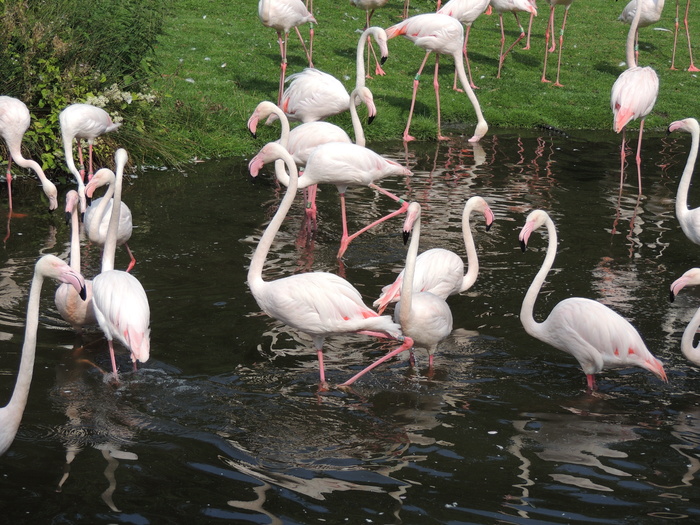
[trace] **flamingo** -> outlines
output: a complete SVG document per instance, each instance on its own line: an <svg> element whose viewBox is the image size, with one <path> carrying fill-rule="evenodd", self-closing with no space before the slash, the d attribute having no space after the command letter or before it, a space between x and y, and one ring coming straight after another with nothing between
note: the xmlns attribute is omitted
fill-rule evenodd
<svg viewBox="0 0 700 525"><path fill-rule="evenodd" d="M49 210L53 211L58 207L57 192L56 186L48 179L40 165L33 160L24 158L21 152L21 143L24 135L30 125L31 119L27 106L21 101L15 98L7 96L0 96L0 134L5 142L8 152L8 165L6 173L9 211L11 215L13 208L11 186L12 179L11 170L12 161L24 168L32 169L37 175L42 185L43 190L49 201Z"/></svg>
<svg viewBox="0 0 700 525"><path fill-rule="evenodd" d="M299 121L305 123L324 119L347 110L350 103L350 96L341 82L334 76L314 68L305 68L304 70L289 76L289 85L285 90L279 105L290 121ZM374 37L380 49L382 65L388 57L387 36L382 28L374 26L365 30L359 38L356 54L356 88L365 87L365 68L363 56L366 42L370 36ZM374 106L373 98L368 98L367 91L362 91L362 99L368 107ZM266 124L273 122L277 117L273 114L267 119Z"/></svg>
<svg viewBox="0 0 700 525"><path fill-rule="evenodd" d="M686 0L686 5L684 19L684 26L686 31L690 61L690 65L687 71L696 72L700 71L694 64L693 60L691 43L689 31L688 16L690 5L690 0ZM679 26L679 0L676 0L676 8L675 23L674 40L672 58L671 70L676 70L675 64L675 60L677 41Z"/></svg>
<svg viewBox="0 0 700 525"><path fill-rule="evenodd" d="M499 58L499 64L497 78L500 78L503 63L507 55L521 39L525 37L525 32L519 21L517 14L519 12L528 12L533 16L537 16L537 9L533 2L529 0L491 0L491 5L493 9L499 16L501 32L501 44ZM505 45L505 36L503 18L503 13L512 12L520 29L520 35L506 51L504 54L503 50Z"/></svg>
<svg viewBox="0 0 700 525"><path fill-rule="evenodd" d="M313 67L312 54L313 28L310 34L310 42L308 50L299 31L298 26L308 22L313 24L317 21L301 0L260 0L258 6L258 14L263 26L276 29L281 56L281 69L278 93L278 104L280 104L284 87L287 62L287 40L290 29L294 28L304 49L310 67Z"/></svg>
<svg viewBox="0 0 700 525"><path fill-rule="evenodd" d="M662 11L665 4L665 0L641 0L641 6L642 12L638 23L638 27L646 27L660 21ZM637 0L631 0L625 7L618 20L631 24L636 13ZM635 35L635 56L638 62L638 28Z"/></svg>
<svg viewBox="0 0 700 525"><path fill-rule="evenodd" d="M371 19L376 8L383 7L389 0L350 0L350 3L366 11L366 23L364 29L371 27ZM366 78L370 78L369 69L370 52L374 55L375 65L375 74L382 76L386 74L382 69L371 42L368 38L369 49L367 59L367 67Z"/></svg>
<svg viewBox="0 0 700 525"><path fill-rule="evenodd" d="M27 309L24 340L18 374L12 396L8 404L0 409L0 455L4 454L12 443L18 430L27 402L33 371L36 350L41 288L44 280L48 277L70 285L79 293L82 299L86 299L85 283L83 277L64 262L54 255L46 255L37 260L30 288Z"/></svg>
<svg viewBox="0 0 700 525"><path fill-rule="evenodd" d="M435 70L433 83L436 97L437 115L438 141L447 139L441 133L440 103L438 77L439 54L450 54L454 58L456 70L463 88L472 104L478 120L474 135L468 140L472 142L478 142L488 130L488 126L482 114L480 106L476 96L470 86L465 71L462 56L462 51L464 39L464 31L461 23L456 19L448 15L437 13L428 13L414 16L392 26L385 31L389 39L400 35L404 36L427 52L414 79L412 98L408 120L403 136L404 143L415 139L409 133L419 82L419 78L431 52L435 52Z"/></svg>
<svg viewBox="0 0 700 525"><path fill-rule="evenodd" d="M486 224L486 230L490 229L494 219L493 213L485 200L479 196L472 196L465 204L462 216L462 232L468 260L468 272L464 274L464 262L460 256L449 250L438 248L433 248L422 253L417 257L415 265L415 274L413 278L413 293L429 292L444 300L449 296L463 292L471 288L477 279L479 268L478 258L470 224L471 213L477 211L483 214ZM405 271L404 269L393 283L384 287L380 296L373 304L381 314L389 303L400 301Z"/></svg>
<svg viewBox="0 0 700 525"><path fill-rule="evenodd" d="M92 280L85 280L86 297L81 297L70 283L62 283L55 292L55 303L58 311L62 318L72 326L75 331L82 332L82 326L98 324L92 303ZM80 222L78 214L79 198L77 191L71 189L66 195L66 219L71 223L70 266L76 273L80 273L81 269L80 244Z"/></svg>
<svg viewBox="0 0 700 525"><path fill-rule="evenodd" d="M129 273L114 269L114 263L120 217L122 179L124 168L128 160L128 153L122 147L115 152L116 178L112 209L102 260L101 273L93 278L93 304L98 322L108 341L114 377L118 381L118 375L113 346L114 337L130 350L132 360L136 368L136 361L145 362L149 359L150 345L150 309L145 291L138 279Z"/></svg>
<svg viewBox="0 0 700 525"><path fill-rule="evenodd" d="M380 223L406 211L407 203L392 193L379 187L375 181L391 175L411 176L411 171L394 161L389 160L369 149L353 143L333 142L320 145L313 150L307 161L303 176L297 184L300 189L316 184L334 184L340 192L342 224L343 229L339 251L336 257L341 258L351 241L364 232ZM401 205L399 209L371 223L353 234L349 236L346 216L345 193L348 186L367 186L383 194L396 201ZM255 177L263 165L280 158L277 149L265 146L249 163L249 172ZM282 184L289 187L290 177L285 170L276 170L276 176Z"/></svg>
<svg viewBox="0 0 700 525"><path fill-rule="evenodd" d="M690 361L696 365L700 366L700 352L694 344L694 339L700 325L700 309L699 307L684 331L681 341L681 350L684 356ZM683 287L688 286L694 286L700 284L700 268L693 268L684 273L681 277L672 283L670 289L670 301L674 302L675 298Z"/></svg>
<svg viewBox="0 0 700 525"><path fill-rule="evenodd" d="M108 188L103 197L93 200L91 204L86 210L83 221L85 230L90 241L101 246L105 246L107 239L112 210L116 197L116 175L109 168L102 168L96 172L85 188L86 197L92 198L96 189L107 184ZM123 245L131 259L126 271L129 272L134 267L136 260L128 245L128 241L131 237L133 228L132 213L126 204L122 202L119 195L119 217L117 233L117 245Z"/></svg>
<svg viewBox="0 0 700 525"><path fill-rule="evenodd" d="M473 22L483 13L491 14L490 0L450 0L436 12L441 13L455 18L465 25L466 30L464 40L463 53L466 63L469 82L472 89L477 89L477 86L473 82L467 50L469 35ZM453 90L457 91L461 91L457 86L457 74L455 73L453 86Z"/></svg>
<svg viewBox="0 0 700 525"><path fill-rule="evenodd" d="M547 62L548 54L554 51L556 46L554 35L554 19L555 9L557 5L564 5L564 15L560 32L559 41L559 49L556 80L552 86L560 87L564 86L559 82L560 76L560 69L563 46L565 27L570 7L574 0L549 0L550 4L550 15L545 34L545 44L544 63L541 82L550 82L546 77ZM550 35L552 40L551 48L549 45Z"/></svg>
<svg viewBox="0 0 700 525"><path fill-rule="evenodd" d="M106 133L111 132L120 127L122 123L114 123L109 114L103 109L89 104L77 103L67 106L59 115L59 119L66 162L69 169L74 176L78 185L78 191L80 199L80 212L84 213L86 209L85 188L85 170L80 139L88 140L89 160L88 180L93 174L93 146L96 138ZM76 168L73 156L73 139L77 140L78 151L80 164L80 171Z"/></svg>
<svg viewBox="0 0 700 525"><path fill-rule="evenodd" d="M535 210L528 215L525 225L519 235L522 251L526 250L530 235L541 226L546 226L549 238L545 260L524 297L520 314L522 324L528 334L575 357L586 375L589 390L596 390L595 375L604 369L637 366L648 370L665 382L667 378L662 363L651 354L638 332L628 321L608 307L591 299L576 297L566 299L558 303L543 322L536 322L533 316L534 305L540 290L556 256L557 246L557 235L554 223L544 210Z"/></svg>
<svg viewBox="0 0 700 525"><path fill-rule="evenodd" d="M265 230L252 256L247 277L247 283L259 307L269 316L310 336L313 340L319 363L320 389L328 389L323 362L323 343L327 336L345 333L355 333L395 339L403 344L388 354L387 359L413 346L412 339L402 337L399 325L393 322L389 316L381 316L365 305L359 292L345 279L327 272L312 272L294 275L271 281L264 281L262 274L263 268L272 243L294 200L298 184L298 173L293 159L284 147L275 143L269 143L260 151L270 157L282 158L290 174L287 189L277 211Z"/></svg>
<svg viewBox="0 0 700 525"><path fill-rule="evenodd" d="M405 273L401 291L401 299L396 305L394 313L394 321L399 322L404 336L413 339L414 346L427 349L429 357L429 370L433 368L434 353L439 343L452 332L453 320L450 309L444 299L428 291L414 292L414 279L421 228L421 208L419 203L414 201L410 203L404 225L403 234L406 241L412 230L412 235L406 258Z"/></svg>
<svg viewBox="0 0 700 525"><path fill-rule="evenodd" d="M612 87L611 96L611 107L614 117L613 128L616 133L623 132L621 151L621 174L620 187L622 188L625 153L625 131L628 123L637 118L641 119L636 159L637 166L639 195L642 195L641 168L641 147L645 117L652 111L659 91L659 81L657 73L650 67L640 67L636 65L634 50L634 41L637 28L643 9L637 9L627 37L626 48L628 67L618 78Z"/></svg>
<svg viewBox="0 0 700 525"><path fill-rule="evenodd" d="M672 122L669 126L668 131L671 132L678 130L685 131L691 134L692 139L691 148L683 173L680 180L676 196L675 211L678 220L685 235L694 243L700 244L700 207L692 209L688 209L688 196L691 182L697 157L700 140L700 126L695 118L688 118L683 120Z"/></svg>

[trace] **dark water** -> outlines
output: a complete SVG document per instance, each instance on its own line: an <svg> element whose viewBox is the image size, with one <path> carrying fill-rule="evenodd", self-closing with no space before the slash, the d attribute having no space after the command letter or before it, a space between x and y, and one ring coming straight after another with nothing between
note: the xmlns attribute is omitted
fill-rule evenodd
<svg viewBox="0 0 700 525"><path fill-rule="evenodd" d="M422 249L441 245L464 255L460 232L461 210L470 195L483 195L495 212L496 223L488 234L479 218L474 229L482 269L476 285L466 294L449 298L456 329L436 355L434 376L427 377L425 352L417 352L417 371L400 358L363 377L352 392L317 393L318 365L309 340L261 314L245 283L248 258L281 196L270 177L248 178L245 159L198 164L183 170L151 170L128 181L124 197L134 213L135 230L130 244L138 260L134 272L147 290L151 308L152 358L134 374L123 350L119 356L123 382L118 388L104 383L98 367L109 368L106 343L94 329L81 339L64 325L53 306L54 283L45 285L35 374L27 408L16 441L0 461L0 512L7 523L314 523L613 523L700 519L698 371L680 354L680 334L700 302L700 292L685 289L674 304L668 303L668 285L698 261L700 249L684 237L674 216L674 196L690 143L688 135L650 135L644 144L644 197L637 202L636 173L631 167L619 197L619 136L496 132L475 146L459 140L441 144L371 144L374 150L408 164L415 172L409 180L386 180L382 186L424 204ZM638 328L650 348L666 365L668 385L640 369L603 372L596 395L586 394L584 375L573 358L526 335L518 318L521 299L544 257L546 238L538 231L523 255L516 238L531 208L547 209L559 229L559 255L535 309L540 319L560 300L574 295L595 298L617 310ZM310 245L299 235L303 211L298 201L271 250L264 276L269 279L308 269L341 272L371 302L403 265L402 220L392 221L352 242L341 268L336 259L340 227L337 191L329 187L319 191L319 231ZM0 255L0 399L4 404L13 387L22 339L28 279L39 253L67 254L68 229L59 216L44 214L33 186L19 196L14 207L29 217L12 219L12 233ZM393 346L358 335L328 339L326 365L330 383L339 384ZM350 219L356 227L394 208L392 203L366 189L349 191ZM99 251L84 245L85 275L95 275ZM119 249L117 267L125 268L128 256Z"/></svg>

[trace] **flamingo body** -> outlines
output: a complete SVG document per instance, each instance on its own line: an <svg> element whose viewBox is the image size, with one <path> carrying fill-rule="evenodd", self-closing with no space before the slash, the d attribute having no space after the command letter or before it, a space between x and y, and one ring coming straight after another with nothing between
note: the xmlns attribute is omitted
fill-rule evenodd
<svg viewBox="0 0 700 525"><path fill-rule="evenodd" d="M624 71L614 83L611 94L611 108L613 112L613 130L618 133L632 120L643 119L653 110L659 91L659 79L653 68L635 66Z"/></svg>
<svg viewBox="0 0 700 525"><path fill-rule="evenodd" d="M697 120L692 118L672 122L667 131L672 132L678 130L685 131L691 134L692 140L691 149L682 176L680 180L676 197L675 210L676 215L682 230L689 239L696 244L700 244L700 206L689 210L688 203L688 195L692 179L700 141L700 126Z"/></svg>
<svg viewBox="0 0 700 525"><path fill-rule="evenodd" d="M643 368L653 373L663 381L667 380L663 365L651 354L638 332L628 321L605 305L590 299L574 297L566 299L557 304L543 322L536 322L533 316L534 305L541 287L556 257L557 245L556 227L547 213L542 210L535 210L529 214L525 224L519 235L522 248L526 249L531 234L543 225L547 227L549 239L547 253L541 268L535 277L524 298L520 314L521 321L527 333L540 340L575 357L586 375L589 389L595 389L595 375L605 369L635 366Z"/></svg>

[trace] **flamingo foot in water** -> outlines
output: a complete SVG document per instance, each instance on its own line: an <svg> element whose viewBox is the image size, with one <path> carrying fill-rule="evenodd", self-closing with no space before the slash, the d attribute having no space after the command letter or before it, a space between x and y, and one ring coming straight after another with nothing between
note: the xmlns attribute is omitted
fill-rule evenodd
<svg viewBox="0 0 700 525"><path fill-rule="evenodd" d="M412 136L407 133L404 133L403 137L403 141L406 142L414 141L415 139L416 138Z"/></svg>

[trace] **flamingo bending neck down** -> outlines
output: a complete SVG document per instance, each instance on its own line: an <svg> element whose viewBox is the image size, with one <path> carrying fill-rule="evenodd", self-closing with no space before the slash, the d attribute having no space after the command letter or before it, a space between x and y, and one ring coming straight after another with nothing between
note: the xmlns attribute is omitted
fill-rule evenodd
<svg viewBox="0 0 700 525"><path fill-rule="evenodd" d="M58 311L62 318L72 326L77 332L81 332L84 326L97 324L92 301L92 280L85 280L86 298L81 297L71 284L65 282L58 287L55 294L55 303ZM70 190L66 195L66 207L65 211L67 222L70 221L71 227L70 256L70 266L76 273L80 273L81 269L80 242L80 222L78 214L79 196L76 190Z"/></svg>
<svg viewBox="0 0 700 525"><path fill-rule="evenodd" d="M696 365L700 366L700 349L694 345L694 339L700 325L700 308L698 308L685 329L681 341L681 351L685 357ZM670 289L670 301L674 302L675 298L683 287L688 286L693 286L700 285L700 268L694 268L684 273L681 277L672 283Z"/></svg>
<svg viewBox="0 0 700 525"><path fill-rule="evenodd" d="M381 316L365 305L359 292L346 280L334 274L323 272L313 272L298 274L271 281L264 281L262 274L265 262L273 241L293 203L299 179L293 157L278 143L269 143L260 150L265 157L284 160L289 174L289 180L285 194L275 214L265 230L253 254L248 271L247 283L259 307L269 316L310 336L313 340L319 363L320 387L323 391L328 388L323 361L323 343L327 336L345 333L355 333L395 339L403 344L385 356L385 360L411 347L413 343L410 338L404 338L401 334L400 327L387 316ZM343 384L348 385L358 379L358 375Z"/></svg>
<svg viewBox="0 0 700 525"><path fill-rule="evenodd" d="M114 269L114 265L121 205L121 191L123 172L128 159L127 151L120 148L115 153L116 177L114 194L110 219L103 251L101 273L93 278L93 304L98 322L108 341L114 378L118 382L118 374L112 341L114 337L130 350L132 360L136 369L136 361L147 362L150 352L150 309L145 291L138 279L129 273Z"/></svg>
<svg viewBox="0 0 700 525"><path fill-rule="evenodd" d="M438 77L439 59L440 54L448 54L452 56L455 62L455 67L463 89L471 102L477 118L477 124L474 134L468 141L477 142L488 132L488 125L482 114L478 100L471 87L466 75L462 54L464 38L464 30L462 24L456 19L448 15L436 13L428 13L414 16L392 26L386 30L386 34L389 39L399 36L404 36L427 52L414 79L412 97L407 124L403 136L404 143L415 139L409 133L419 82L419 78L430 54L434 52L436 58L433 84L436 97L437 125L438 140L446 140L441 131L441 115Z"/></svg>
<svg viewBox="0 0 700 525"><path fill-rule="evenodd" d="M439 343L452 332L453 322L451 311L444 299L430 292L425 291L419 292L414 291L414 278L418 248L421 230L421 208L419 203L411 202L408 209L403 229L404 241L413 231L406 258L405 273L401 293L401 298L396 306L394 314L394 321L400 324L404 336L411 337L414 342L414 347L419 347L427 349L429 357L429 371L433 369L434 354ZM411 351L411 360L413 363L413 355Z"/></svg>
<svg viewBox="0 0 700 525"><path fill-rule="evenodd" d="M700 244L700 206L693 209L688 209L688 196L691 182L698 153L698 149L700 142L700 126L695 118L687 118L687 119L676 121L670 124L668 129L669 133L678 130L685 131L691 134L692 140L690 152L682 175L679 184L676 197L675 208L676 216L685 235L694 243Z"/></svg>
<svg viewBox="0 0 700 525"><path fill-rule="evenodd" d="M637 8L628 33L626 44L626 54L628 69L621 73L611 89L611 108L613 112L613 128L616 133L622 132L620 180L620 190L621 192L624 176L625 152L625 133L627 124L633 120L640 118L640 127L636 158L638 177L638 187L639 195L642 195L641 164L641 147L645 117L653 110L659 90L659 81L657 73L650 67L639 67L636 63L634 48L635 35L643 9ZM636 0L638 6L640 0Z"/></svg>
<svg viewBox="0 0 700 525"><path fill-rule="evenodd" d="M575 297L566 299L558 303L543 322L537 322L533 315L536 299L556 256L557 246L557 235L554 223L544 210L535 210L528 215L525 225L519 235L521 246L525 252L531 234L541 226L546 226L549 238L546 257L528 290L523 301L520 316L521 322L527 333L544 342L575 357L586 375L589 391L596 390L595 375L604 369L637 366L650 371L662 380L667 381L663 365L651 354L638 332L628 321L605 305L590 299Z"/></svg>
<svg viewBox="0 0 700 525"><path fill-rule="evenodd" d="M466 202L462 216L462 233L467 254L468 270L464 273L464 263L461 257L452 251L441 248L430 249L420 254L416 259L413 286L413 292L429 292L443 299L451 295L461 293L471 288L476 281L479 270L478 258L470 224L470 218L473 211L478 211L483 214L488 232L493 222L495 216L484 199L479 196L473 196ZM389 304L400 300L405 270L403 270L393 283L384 287L380 296L372 305L377 308L379 314L383 312Z"/></svg>
<svg viewBox="0 0 700 525"><path fill-rule="evenodd" d="M27 310L24 341L16 383L9 403L0 409L0 455L4 454L12 443L18 430L28 398L33 372L37 340L41 289L44 279L49 277L70 285L78 292L83 301L86 297L85 284L83 277L58 258L52 255L45 255L37 261L30 289Z"/></svg>
<svg viewBox="0 0 700 525"><path fill-rule="evenodd" d="M341 258L352 240L374 226L406 211L408 203L390 192L378 186L375 182L391 175L411 176L411 171L396 162L387 159L367 148L349 143L334 142L320 145L313 150L307 161L303 176L298 180L298 187L303 188L316 184L334 184L339 191L341 203L342 233L339 251L336 257ZM345 192L349 186L367 186L396 201L401 205L399 209L386 215L364 227L353 234L349 234L346 215ZM252 176L256 176L263 165L274 161L280 158L274 148L264 147L249 163L249 170ZM284 169L275 171L279 181L287 187L290 182L290 175Z"/></svg>
<svg viewBox="0 0 700 525"><path fill-rule="evenodd" d="M43 190L49 201L49 210L53 211L58 207L57 188L46 176L40 165L32 159L25 158L21 152L21 145L23 137L30 125L31 121L30 113L26 105L21 101L15 98L7 96L0 96L0 135L5 142L8 152L8 164L6 172L6 177L8 192L8 204L10 215L13 209L11 185L12 181L11 166L13 161L22 168L33 170L39 178Z"/></svg>

